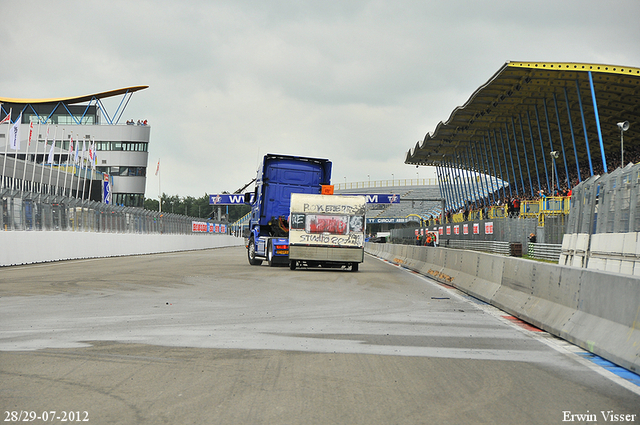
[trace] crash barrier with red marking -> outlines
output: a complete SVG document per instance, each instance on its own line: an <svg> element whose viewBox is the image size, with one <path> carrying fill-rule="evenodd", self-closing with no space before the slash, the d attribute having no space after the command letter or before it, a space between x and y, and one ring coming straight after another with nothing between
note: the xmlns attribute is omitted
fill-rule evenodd
<svg viewBox="0 0 640 425"><path fill-rule="evenodd" d="M602 271L571 267L479 252L453 249L406 245L367 243L364 250L369 253L430 277L444 284L453 286L475 297L506 311L516 317L628 369L636 373L640 372L640 278Z"/></svg>

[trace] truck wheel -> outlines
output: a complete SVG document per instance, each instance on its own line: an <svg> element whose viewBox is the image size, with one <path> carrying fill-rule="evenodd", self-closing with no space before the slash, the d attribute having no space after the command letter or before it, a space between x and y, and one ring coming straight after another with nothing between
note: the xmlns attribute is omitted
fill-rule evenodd
<svg viewBox="0 0 640 425"><path fill-rule="evenodd" d="M357 272L359 269L359 263L352 263L352 267L351 271L353 272Z"/></svg>
<svg viewBox="0 0 640 425"><path fill-rule="evenodd" d="M296 268L296 260L290 260L289 264L290 270L295 270Z"/></svg>
<svg viewBox="0 0 640 425"><path fill-rule="evenodd" d="M269 241L267 251L267 260L269 267L274 267L275 265L273 259L273 254L272 245L271 241Z"/></svg>
<svg viewBox="0 0 640 425"><path fill-rule="evenodd" d="M262 264L262 260L259 260L255 258L255 243L253 239L253 238L249 240L248 249L248 260L250 264L255 266L260 265Z"/></svg>

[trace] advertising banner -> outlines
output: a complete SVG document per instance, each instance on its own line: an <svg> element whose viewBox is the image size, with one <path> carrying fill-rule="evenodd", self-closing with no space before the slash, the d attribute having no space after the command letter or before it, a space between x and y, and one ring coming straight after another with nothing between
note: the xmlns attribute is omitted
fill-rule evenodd
<svg viewBox="0 0 640 425"><path fill-rule="evenodd" d="M364 196L351 196L319 195L292 193L291 198L289 239L290 245L322 245L362 247L364 243L364 229L365 201Z"/></svg>
<svg viewBox="0 0 640 425"><path fill-rule="evenodd" d="M493 222L485 222L485 234L493 234Z"/></svg>
<svg viewBox="0 0 640 425"><path fill-rule="evenodd" d="M244 194L214 194L209 196L209 205L244 205ZM251 197L251 204L253 201L254 196L252 192Z"/></svg>
<svg viewBox="0 0 640 425"><path fill-rule="evenodd" d="M102 192L103 198L103 203L107 204L111 204L111 188L110 184L109 175L105 174L103 180L103 188Z"/></svg>
<svg viewBox="0 0 640 425"><path fill-rule="evenodd" d="M400 195L394 194L340 194L340 196L364 196L367 204L396 204L400 203ZM240 205L244 204L244 194L209 194L209 205ZM251 198L250 203L253 203L255 194L251 193Z"/></svg>
<svg viewBox="0 0 640 425"><path fill-rule="evenodd" d="M192 232L195 233L206 233L208 230L208 226L206 222L202 222L192 221Z"/></svg>

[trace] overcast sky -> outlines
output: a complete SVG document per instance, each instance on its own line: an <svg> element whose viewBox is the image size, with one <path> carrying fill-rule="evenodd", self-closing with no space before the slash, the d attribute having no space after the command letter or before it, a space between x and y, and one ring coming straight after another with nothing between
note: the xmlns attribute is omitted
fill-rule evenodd
<svg viewBox="0 0 640 425"><path fill-rule="evenodd" d="M308 1L228 0L138 1L0 0L3 19L0 28L1 61L0 96L14 98L44 98L82 95L137 85L150 87L134 94L122 119L147 119L151 126L146 197L158 197L158 179L154 174L157 160L161 162L161 191L170 195L199 197L207 193L233 192L254 177L259 159L267 152L327 158L333 161L333 183L434 176L431 170L403 164L406 152L461 105L507 61L585 62L640 67L640 0L462 1ZM119 99L105 103L113 112Z"/></svg>

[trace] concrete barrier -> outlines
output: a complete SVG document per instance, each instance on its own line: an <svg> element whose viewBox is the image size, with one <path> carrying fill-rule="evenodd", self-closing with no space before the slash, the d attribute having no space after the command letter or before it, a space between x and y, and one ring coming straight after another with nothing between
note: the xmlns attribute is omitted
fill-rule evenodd
<svg viewBox="0 0 640 425"><path fill-rule="evenodd" d="M475 297L491 304L521 319L607 359L636 373L640 372L640 278L606 271L572 267L470 251L440 248L366 243L367 252L404 266L428 276L442 283L453 286ZM579 251L585 245L581 238L576 238L574 242ZM624 246L633 244L625 241ZM603 240L596 243L607 243Z"/></svg>
<svg viewBox="0 0 640 425"><path fill-rule="evenodd" d="M0 266L6 266L75 259L95 258L192 250L244 245L244 240L230 235L214 234L198 234L188 235L166 234L142 234L74 232L38 231L0 231Z"/></svg>

